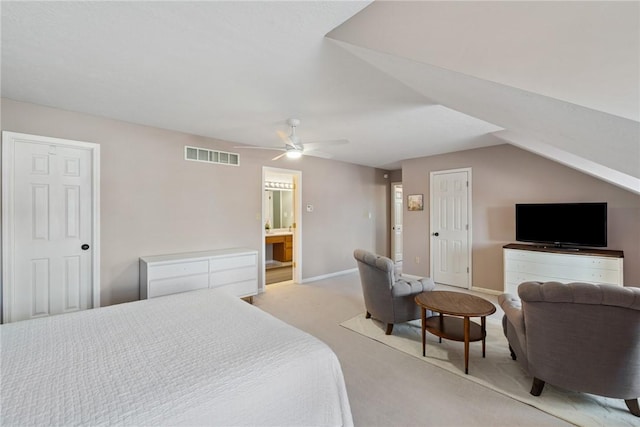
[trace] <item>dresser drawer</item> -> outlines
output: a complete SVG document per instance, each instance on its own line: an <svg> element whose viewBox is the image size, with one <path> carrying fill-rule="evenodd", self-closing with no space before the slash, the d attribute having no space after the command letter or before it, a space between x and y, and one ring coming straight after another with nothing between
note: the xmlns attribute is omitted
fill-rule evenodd
<svg viewBox="0 0 640 427"><path fill-rule="evenodd" d="M195 275L165 279L161 279L151 280L149 283L148 294L148 298L150 298L177 293L201 289L208 288L209 284L209 280L208 274L198 274L200 275Z"/></svg>
<svg viewBox="0 0 640 427"><path fill-rule="evenodd" d="M517 286L524 282L531 281L543 282L550 281L566 282L559 278L548 275L540 274L528 274L517 272L513 272L509 271L505 273L505 282L514 284Z"/></svg>
<svg viewBox="0 0 640 427"><path fill-rule="evenodd" d="M530 280L540 280L532 278L539 277L548 280L553 280L565 283L572 282L596 282L616 284L620 281L620 277L619 270L616 270L590 267L594 264L588 263L583 263L583 266L576 266L564 264L544 264L536 262L517 261L509 263L505 272L506 278L511 273L515 273Z"/></svg>
<svg viewBox="0 0 640 427"><path fill-rule="evenodd" d="M574 254L557 254L517 250L505 250L504 255L507 261L512 262L523 261L542 264L546 265L551 264L561 266L567 266L577 268L593 268L615 270L620 269L620 258L613 258Z"/></svg>
<svg viewBox="0 0 640 427"><path fill-rule="evenodd" d="M150 280L191 275L209 273L209 264L208 260L200 260L198 261L189 261L183 262L162 264L150 266L148 269L148 279Z"/></svg>
<svg viewBox="0 0 640 427"><path fill-rule="evenodd" d="M257 265L256 254L247 254L245 255L233 256L222 258L211 258L210 263L211 272L234 269L241 267L246 267L250 266L254 267Z"/></svg>
<svg viewBox="0 0 640 427"><path fill-rule="evenodd" d="M257 269L254 265L249 267L213 272L210 275L210 286L213 288L232 283L250 280L257 280Z"/></svg>
<svg viewBox="0 0 640 427"><path fill-rule="evenodd" d="M240 297L252 296L257 294L257 281L255 279L217 287L215 288L224 292Z"/></svg>

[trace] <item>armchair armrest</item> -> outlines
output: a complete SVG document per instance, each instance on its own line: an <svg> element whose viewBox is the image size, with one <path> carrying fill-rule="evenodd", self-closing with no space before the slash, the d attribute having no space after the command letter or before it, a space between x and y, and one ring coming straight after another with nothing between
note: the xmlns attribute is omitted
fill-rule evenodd
<svg viewBox="0 0 640 427"><path fill-rule="evenodd" d="M526 349L526 341L524 317L521 305L521 300L512 294L504 293L498 297L498 302L505 314L508 321L513 327L516 335L521 345L522 349Z"/></svg>

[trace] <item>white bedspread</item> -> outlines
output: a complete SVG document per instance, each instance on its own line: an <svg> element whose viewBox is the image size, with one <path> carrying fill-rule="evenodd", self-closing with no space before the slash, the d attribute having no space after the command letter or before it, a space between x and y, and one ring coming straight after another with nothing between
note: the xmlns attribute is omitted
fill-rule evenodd
<svg viewBox="0 0 640 427"><path fill-rule="evenodd" d="M65 425L78 424L101 425L305 425L353 425L343 376L337 357L326 345L315 338L234 297L211 290L202 290L91 310L14 323L1 326L1 425Z"/></svg>

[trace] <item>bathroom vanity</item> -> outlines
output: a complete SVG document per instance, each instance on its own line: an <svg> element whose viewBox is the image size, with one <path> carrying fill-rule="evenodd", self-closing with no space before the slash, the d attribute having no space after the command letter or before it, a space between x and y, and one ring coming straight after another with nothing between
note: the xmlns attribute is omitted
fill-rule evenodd
<svg viewBox="0 0 640 427"><path fill-rule="evenodd" d="M288 231L278 232L276 231L265 236L265 245L272 245L272 259L281 262L291 262L293 258L293 233Z"/></svg>

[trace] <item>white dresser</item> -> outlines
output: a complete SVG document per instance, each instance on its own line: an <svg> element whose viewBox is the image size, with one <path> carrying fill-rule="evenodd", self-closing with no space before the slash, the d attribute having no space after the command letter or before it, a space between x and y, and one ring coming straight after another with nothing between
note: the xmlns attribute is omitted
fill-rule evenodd
<svg viewBox="0 0 640 427"><path fill-rule="evenodd" d="M604 283L623 286L623 252L611 250L581 249L577 251L567 249L519 244L508 244L503 247L504 267L504 291L517 296L517 288L519 284L528 281L555 281L563 283L580 282L599 284Z"/></svg>
<svg viewBox="0 0 640 427"><path fill-rule="evenodd" d="M216 288L239 297L251 297L258 293L258 254L256 250L241 248L229 249L140 257L140 299L146 299L175 293L207 288Z"/></svg>

